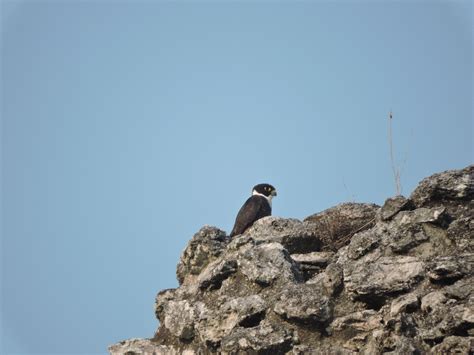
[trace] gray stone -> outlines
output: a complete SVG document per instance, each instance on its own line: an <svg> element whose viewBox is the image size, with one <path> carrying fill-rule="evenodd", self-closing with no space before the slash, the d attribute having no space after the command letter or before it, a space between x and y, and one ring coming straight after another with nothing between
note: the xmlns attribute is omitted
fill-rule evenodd
<svg viewBox="0 0 474 355"><path fill-rule="evenodd" d="M424 242L428 241L429 238L422 226L419 224L413 223L415 224L407 224L398 226L398 228L391 229L389 232L391 237L390 247L393 252L398 254L405 253Z"/></svg>
<svg viewBox="0 0 474 355"><path fill-rule="evenodd" d="M182 254L177 267L177 277L180 284L183 284L187 278L192 278L200 273L208 263L217 258L223 251L229 240L224 231L211 226L205 226L195 234Z"/></svg>
<svg viewBox="0 0 474 355"><path fill-rule="evenodd" d="M335 263L328 265L328 266L322 275L323 275L323 285L330 296L335 296L341 292L343 287L343 270L342 266Z"/></svg>
<svg viewBox="0 0 474 355"><path fill-rule="evenodd" d="M398 223L402 225L417 223L432 223L443 224L446 217L445 214L446 210L444 207L428 208L421 207L411 211L404 211L399 213L396 217Z"/></svg>
<svg viewBox="0 0 474 355"><path fill-rule="evenodd" d="M326 294L323 288L316 285L303 284L290 286L282 291L282 292L278 297L274 307L274 311L285 319L291 321L299 322L305 324L310 324L314 326L320 326L329 321L332 315L332 307L330 298Z"/></svg>
<svg viewBox="0 0 474 355"><path fill-rule="evenodd" d="M474 353L474 337L449 336L445 338L441 344L436 345L431 349L430 354L470 354Z"/></svg>
<svg viewBox="0 0 474 355"><path fill-rule="evenodd" d="M160 291L156 297L155 302L155 312L156 318L162 322L164 321L165 312L165 308L168 302L169 302L175 299L176 297L177 290L175 289L167 289Z"/></svg>
<svg viewBox="0 0 474 355"><path fill-rule="evenodd" d="M342 291L343 283L343 270L341 265L333 263L328 265L326 269L322 272L318 274L306 282L308 284L312 284L321 285L325 289L326 293L332 296L336 296L338 294Z"/></svg>
<svg viewBox="0 0 474 355"><path fill-rule="evenodd" d="M314 347L310 347L306 345L294 345L291 351L286 353L288 355L309 355L307 354L316 355L354 355L353 352L340 346L333 344L321 344L320 346Z"/></svg>
<svg viewBox="0 0 474 355"><path fill-rule="evenodd" d="M375 249L379 244L382 239L375 228L369 230L358 233L354 235L348 248L348 254L349 258L354 259L358 259L363 256Z"/></svg>
<svg viewBox="0 0 474 355"><path fill-rule="evenodd" d="M344 269L344 283L347 290L356 298L371 303L377 303L380 296L388 296L392 294L407 291L424 277L424 267L423 262L414 257L406 256L398 257L383 257L371 263L361 262L354 265L348 265Z"/></svg>
<svg viewBox="0 0 474 355"><path fill-rule="evenodd" d="M197 281L201 290L214 290L220 288L222 284L222 282L237 271L238 264L236 260L231 259L229 260L217 260L207 266L207 267L198 277Z"/></svg>
<svg viewBox="0 0 474 355"><path fill-rule="evenodd" d="M400 211L390 222L378 224L374 230L381 236L383 247L389 246L391 252L397 254L417 254L423 259L425 259L445 253L452 243L447 237L445 229L447 221L447 216L445 213L445 207L424 208L420 208L410 211ZM417 248L415 252L411 250Z"/></svg>
<svg viewBox="0 0 474 355"><path fill-rule="evenodd" d="M458 249L463 252L467 252L474 253L474 205L472 208L472 215L454 220L449 226L447 230L447 235L451 240L455 242Z"/></svg>
<svg viewBox="0 0 474 355"><path fill-rule="evenodd" d="M400 336L395 334L393 334L383 339L379 348L383 350L384 355L403 355L412 354L414 355L418 353L417 348L414 343L412 339L404 336Z"/></svg>
<svg viewBox="0 0 474 355"><path fill-rule="evenodd" d="M464 333L468 334L467 330L472 329L473 325L472 305L465 305L461 304L455 305L447 305L450 301L449 299L445 305L439 305L434 308L429 315L424 321L427 326L422 328L419 333L420 337L426 342L437 342L449 335L456 335ZM451 303L455 304L454 299Z"/></svg>
<svg viewBox="0 0 474 355"><path fill-rule="evenodd" d="M291 257L298 265L304 276L305 280L307 280L314 276L317 273L321 272L328 264L334 256L334 252L310 252L312 253L300 254L292 254Z"/></svg>
<svg viewBox="0 0 474 355"><path fill-rule="evenodd" d="M296 219L288 219L270 216L258 220L243 234L259 243L279 243L290 253L306 253L314 251L319 251L321 248L321 241L314 229L302 222Z"/></svg>
<svg viewBox="0 0 474 355"><path fill-rule="evenodd" d="M454 200L466 200L474 198L474 165L471 165L461 170L451 170L436 174L422 180L410 197L414 202L416 206L421 207L432 204L434 202Z"/></svg>
<svg viewBox="0 0 474 355"><path fill-rule="evenodd" d="M247 328L258 326L265 317L265 313L267 306L264 300L258 294L245 297L238 297L221 303L217 301L215 305L210 305L211 308L203 307L200 314L199 321L196 327L202 342L216 346L221 342L223 338L242 327Z"/></svg>
<svg viewBox="0 0 474 355"><path fill-rule="evenodd" d="M161 345L158 344L151 339L141 339L137 338L123 341L113 345L108 348L110 355L125 355L123 354L131 355L137 354L144 355L202 355L206 353L202 350L192 348L188 349L180 347Z"/></svg>
<svg viewBox="0 0 474 355"><path fill-rule="evenodd" d="M440 306L445 304L447 300L447 298L444 293L445 292L439 291L433 291L424 296L421 300L421 310L424 312L428 312L428 313L439 308Z"/></svg>
<svg viewBox="0 0 474 355"><path fill-rule="evenodd" d="M325 267L333 257L335 253L331 252L309 252L311 253L301 254L291 254L291 258L297 262L301 264L311 265L319 267Z"/></svg>
<svg viewBox="0 0 474 355"><path fill-rule="evenodd" d="M392 301L390 309L390 315L395 316L402 312L410 312L414 311L419 308L420 304L420 300L419 296L411 292L410 294L402 296Z"/></svg>
<svg viewBox="0 0 474 355"><path fill-rule="evenodd" d="M448 286L443 289L444 294L448 297L453 298L459 300L465 300L469 298L469 296L474 295L474 279L471 275L471 277L466 277L458 281L453 284Z"/></svg>
<svg viewBox="0 0 474 355"><path fill-rule="evenodd" d="M283 354L291 349L293 337L290 331L282 327L263 324L253 328L240 328L222 339L221 346L222 351L234 354L238 353L243 354L248 353L261 354Z"/></svg>
<svg viewBox="0 0 474 355"><path fill-rule="evenodd" d="M390 219L398 213L398 212L414 208L413 203L408 199L403 196L400 195L393 197L387 199L381 209L380 212L381 219L385 221Z"/></svg>
<svg viewBox="0 0 474 355"><path fill-rule="evenodd" d="M194 331L195 311L193 307L188 301L184 300L182 301L169 301L166 305L165 310L165 314L163 324L173 335L181 340L185 341L193 339L195 334Z"/></svg>
<svg viewBox="0 0 474 355"><path fill-rule="evenodd" d="M267 307L266 303L260 296L256 295L252 295L247 297L241 297L233 299L226 303L222 309L226 313L233 312L237 315L234 317L236 320L236 325L244 327L250 327L258 325L263 318L264 318Z"/></svg>
<svg viewBox="0 0 474 355"><path fill-rule="evenodd" d="M465 254L453 256L439 257L434 260L427 265L427 274L431 281L436 282L448 282L459 279L466 275L472 275L474 267L474 254L470 253Z"/></svg>
<svg viewBox="0 0 474 355"><path fill-rule="evenodd" d="M286 249L280 243L269 243L256 246L245 251L239 261L239 267L242 273L249 280L263 287L271 286L275 281L280 280L283 282L293 281L292 282L302 281L303 277L295 262L291 258Z"/></svg>
<svg viewBox="0 0 474 355"><path fill-rule="evenodd" d="M367 332L372 331L381 327L382 323L382 319L381 315L377 312L373 310L365 310L352 313L342 317L336 318L331 324L331 329L335 332L342 332L346 331L352 334L363 332Z"/></svg>

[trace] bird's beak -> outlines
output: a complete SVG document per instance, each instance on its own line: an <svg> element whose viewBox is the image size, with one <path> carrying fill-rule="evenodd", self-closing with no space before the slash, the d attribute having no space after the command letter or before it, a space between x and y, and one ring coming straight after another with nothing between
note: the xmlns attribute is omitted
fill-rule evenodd
<svg viewBox="0 0 474 355"><path fill-rule="evenodd" d="M273 190L271 193L271 195L275 197L276 195L277 197L277 193L276 190Z"/></svg>

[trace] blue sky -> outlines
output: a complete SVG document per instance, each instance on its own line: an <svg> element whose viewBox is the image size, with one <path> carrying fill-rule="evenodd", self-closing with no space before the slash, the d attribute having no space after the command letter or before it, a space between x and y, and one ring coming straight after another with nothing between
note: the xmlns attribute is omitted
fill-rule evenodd
<svg viewBox="0 0 474 355"><path fill-rule="evenodd" d="M237 211L256 183L271 182L279 192L273 204L273 215L301 218L346 201L381 203L395 192L390 164L387 133L387 113L393 109L393 137L397 165L403 166L401 177L404 195L408 195L422 178L439 171L463 167L473 163L473 36L472 5L467 1L395 1L277 2L225 2L1 1L1 103L2 137L1 336L0 353L105 353L107 345L130 337L152 337L157 325L153 312L154 297L160 289L176 287L175 269L180 254L193 234L206 223L230 231Z"/></svg>

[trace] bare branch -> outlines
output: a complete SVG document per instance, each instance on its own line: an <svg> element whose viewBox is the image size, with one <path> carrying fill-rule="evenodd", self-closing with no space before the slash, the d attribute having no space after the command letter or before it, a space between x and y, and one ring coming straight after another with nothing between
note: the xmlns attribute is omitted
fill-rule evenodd
<svg viewBox="0 0 474 355"><path fill-rule="evenodd" d="M390 110L388 118L388 122L389 126L388 128L389 132L388 131L389 139L390 157L392 170L394 177L396 190L396 194L399 195L401 194L400 170L400 169L396 164L394 158L393 149L392 128L392 124L393 114L391 110Z"/></svg>

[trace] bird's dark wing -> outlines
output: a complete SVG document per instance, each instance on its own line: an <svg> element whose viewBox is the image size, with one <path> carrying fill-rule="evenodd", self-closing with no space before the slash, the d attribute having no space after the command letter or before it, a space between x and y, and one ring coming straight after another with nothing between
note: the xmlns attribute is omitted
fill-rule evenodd
<svg viewBox="0 0 474 355"><path fill-rule="evenodd" d="M253 195L247 200L239 211L236 219L234 227L230 235L230 237L241 234L248 228L257 220L266 216L271 215L271 207L266 198L257 195Z"/></svg>

